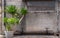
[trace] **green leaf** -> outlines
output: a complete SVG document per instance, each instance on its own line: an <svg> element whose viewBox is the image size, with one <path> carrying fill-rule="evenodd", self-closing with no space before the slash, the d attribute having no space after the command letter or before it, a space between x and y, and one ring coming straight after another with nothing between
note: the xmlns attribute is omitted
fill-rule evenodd
<svg viewBox="0 0 60 38"><path fill-rule="evenodd" d="M11 26L10 25L6 25L6 30L9 31L11 30Z"/></svg>
<svg viewBox="0 0 60 38"><path fill-rule="evenodd" d="M7 23L8 18L6 17L4 17L4 23Z"/></svg>
<svg viewBox="0 0 60 38"><path fill-rule="evenodd" d="M15 24L19 21L18 20L17 18L8 18L7 22L9 23L7 24Z"/></svg>
<svg viewBox="0 0 60 38"><path fill-rule="evenodd" d="M27 11L27 9L23 8L21 8L20 12L22 15L26 15Z"/></svg>
<svg viewBox="0 0 60 38"><path fill-rule="evenodd" d="M13 15L15 14L17 10L15 6L14 5L10 5L5 7L5 12L9 13Z"/></svg>

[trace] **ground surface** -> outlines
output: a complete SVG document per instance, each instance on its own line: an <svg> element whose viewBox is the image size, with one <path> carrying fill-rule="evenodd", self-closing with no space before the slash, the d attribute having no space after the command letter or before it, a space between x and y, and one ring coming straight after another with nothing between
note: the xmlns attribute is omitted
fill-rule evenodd
<svg viewBox="0 0 60 38"><path fill-rule="evenodd" d="M22 36L16 36L13 38L58 38L58 36L54 36L42 35L24 35Z"/></svg>

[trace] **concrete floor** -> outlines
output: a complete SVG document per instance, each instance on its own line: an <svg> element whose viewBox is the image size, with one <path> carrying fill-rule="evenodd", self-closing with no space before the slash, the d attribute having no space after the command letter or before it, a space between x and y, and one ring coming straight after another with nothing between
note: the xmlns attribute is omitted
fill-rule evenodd
<svg viewBox="0 0 60 38"><path fill-rule="evenodd" d="M13 38L58 38L58 36L54 36L50 35L51 36L45 35L24 35L22 36L16 36Z"/></svg>

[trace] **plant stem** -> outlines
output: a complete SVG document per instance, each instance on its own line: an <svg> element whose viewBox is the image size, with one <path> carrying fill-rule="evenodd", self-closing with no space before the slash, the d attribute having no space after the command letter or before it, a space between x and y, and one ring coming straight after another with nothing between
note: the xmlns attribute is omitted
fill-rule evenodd
<svg viewBox="0 0 60 38"><path fill-rule="evenodd" d="M24 17L24 14L19 21L19 24L21 22Z"/></svg>

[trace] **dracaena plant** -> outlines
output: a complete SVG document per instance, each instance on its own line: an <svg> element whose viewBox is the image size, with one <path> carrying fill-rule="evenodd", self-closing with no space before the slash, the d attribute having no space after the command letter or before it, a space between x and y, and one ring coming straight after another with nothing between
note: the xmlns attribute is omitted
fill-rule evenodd
<svg viewBox="0 0 60 38"><path fill-rule="evenodd" d="M27 9L25 8L20 8L16 14L14 15L20 19L21 17L27 14Z"/></svg>
<svg viewBox="0 0 60 38"><path fill-rule="evenodd" d="M20 14L22 15L26 15L27 13L27 9L23 8L20 9Z"/></svg>
<svg viewBox="0 0 60 38"><path fill-rule="evenodd" d="M9 13L13 15L17 12L16 6L12 5L7 6L5 8L5 12L8 13Z"/></svg>
<svg viewBox="0 0 60 38"><path fill-rule="evenodd" d="M15 18L16 16L19 20L20 23L23 18L25 14L26 15L28 11L27 10L26 8L20 8L16 14L15 13Z"/></svg>
<svg viewBox="0 0 60 38"><path fill-rule="evenodd" d="M12 16L12 18L6 18L5 16L4 21L5 25L6 23L6 28L7 30L11 30L11 26L14 26L12 25L20 23L24 16L25 15L27 14L27 9L23 8L19 9L21 10L15 8L17 7L13 5L8 5L10 6L6 6L5 11L7 13L11 14ZM18 10L18 11L17 12L17 10Z"/></svg>

